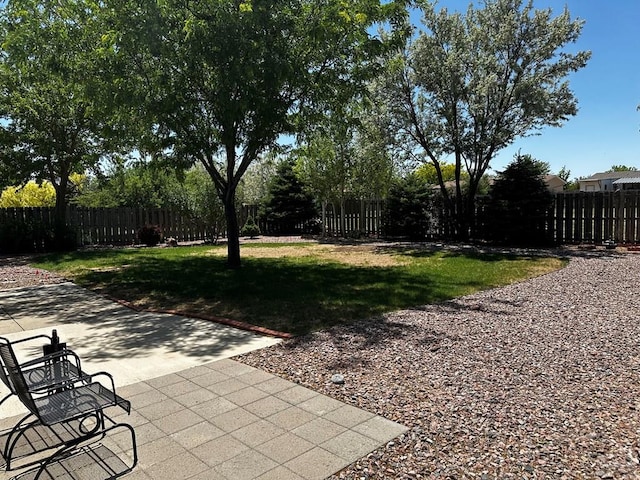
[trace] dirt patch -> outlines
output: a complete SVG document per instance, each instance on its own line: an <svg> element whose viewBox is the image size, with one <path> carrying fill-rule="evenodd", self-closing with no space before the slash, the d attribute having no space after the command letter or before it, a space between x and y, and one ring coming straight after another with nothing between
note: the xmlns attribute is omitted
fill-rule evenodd
<svg viewBox="0 0 640 480"><path fill-rule="evenodd" d="M370 245L311 245L301 246L289 245L291 246L265 247L253 246L249 248L242 248L241 253L242 257L257 258L316 258L319 263L330 262L337 262L349 265L358 266L386 267L403 265L408 263L400 257L391 253L381 251L375 247ZM224 249L210 249L206 254L217 256L226 256L228 252Z"/></svg>
<svg viewBox="0 0 640 480"><path fill-rule="evenodd" d="M115 272L120 271L126 268L131 267L129 266L131 265L127 264L126 265L116 266L109 266L95 267L88 269L92 272L99 273L104 273Z"/></svg>

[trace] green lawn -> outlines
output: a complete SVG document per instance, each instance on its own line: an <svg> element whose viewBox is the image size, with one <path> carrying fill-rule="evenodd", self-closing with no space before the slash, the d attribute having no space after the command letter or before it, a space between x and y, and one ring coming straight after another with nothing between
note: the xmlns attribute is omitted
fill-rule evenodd
<svg viewBox="0 0 640 480"><path fill-rule="evenodd" d="M152 307L221 316L295 334L300 334L398 309L441 301L485 289L514 282L561 268L565 262L555 258L520 257L505 255L478 255L438 251L353 249L336 247L323 247L313 244L262 244L242 246L243 266L239 271L226 269L225 246L210 246L163 248L119 249L46 255L39 258L34 266L61 273L78 284L145 307Z"/></svg>

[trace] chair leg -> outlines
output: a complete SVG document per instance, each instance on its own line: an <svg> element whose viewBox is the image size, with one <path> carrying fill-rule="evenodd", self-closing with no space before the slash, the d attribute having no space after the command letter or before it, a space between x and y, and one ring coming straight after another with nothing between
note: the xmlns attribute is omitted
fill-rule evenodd
<svg viewBox="0 0 640 480"><path fill-rule="evenodd" d="M5 396L1 401L0 399L0 406L7 400L13 396L13 393L9 393L9 394Z"/></svg>
<svg viewBox="0 0 640 480"><path fill-rule="evenodd" d="M131 437L131 442L133 457L131 465L122 463L126 467L123 471L117 472L113 472L109 479L114 479L132 471L136 466L138 461L137 446L135 432L131 425L123 423L119 423L96 431L93 434L85 436L82 443L92 441L83 448L91 448L91 445L96 443L95 439L99 437L98 442L105 438L110 431L121 428L125 428L129 430ZM78 442L65 445L50 456L39 466L38 470L32 480L39 480L41 476L47 469L51 465L59 461L74 455L73 450L78 447Z"/></svg>
<svg viewBox="0 0 640 480"><path fill-rule="evenodd" d="M6 470L9 471L10 470L13 450L17 443L19 439L29 427L38 423L37 419L23 427L22 428L22 424L28 419L34 415L30 412L18 422L11 430L7 436L7 438L4 450L3 455L6 461ZM17 434L14 439L14 437L17 432Z"/></svg>

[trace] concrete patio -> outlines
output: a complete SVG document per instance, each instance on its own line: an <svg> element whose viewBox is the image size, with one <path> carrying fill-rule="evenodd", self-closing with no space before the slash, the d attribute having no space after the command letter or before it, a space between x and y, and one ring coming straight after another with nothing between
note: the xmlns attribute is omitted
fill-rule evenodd
<svg viewBox="0 0 640 480"><path fill-rule="evenodd" d="M135 312L72 284L0 291L0 336L16 339L57 329L61 338L82 357L85 371L107 370L114 375L119 393L132 402L132 415L115 412L114 420L133 424L136 433L139 459L137 467L123 478L177 480L228 479L324 479L406 431L405 427L228 358L243 352L277 343L276 339L204 321L175 316ZM16 419L11 417L25 410L14 398L0 407L2 426L10 426ZM117 437L104 440L115 450L121 445L118 455L127 456L127 449ZM26 358L39 354L37 345L21 349L19 355ZM23 472L0 472L0 480L14 478Z"/></svg>

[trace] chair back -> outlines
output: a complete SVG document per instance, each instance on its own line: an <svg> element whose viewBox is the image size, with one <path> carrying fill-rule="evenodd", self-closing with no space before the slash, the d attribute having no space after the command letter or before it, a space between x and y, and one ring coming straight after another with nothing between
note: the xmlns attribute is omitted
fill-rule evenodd
<svg viewBox="0 0 640 480"><path fill-rule="evenodd" d="M3 366L3 374L8 383L9 388L18 396L23 404L34 414L38 416L37 408L28 388L27 383L24 377L12 346L10 342L0 336L0 356Z"/></svg>
<svg viewBox="0 0 640 480"><path fill-rule="evenodd" d="M5 384L12 394L16 393L15 389L8 376L4 362L0 361L0 380ZM3 337L0 337L0 343L5 344L10 344L9 340Z"/></svg>

